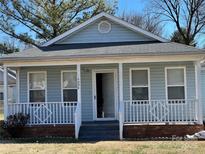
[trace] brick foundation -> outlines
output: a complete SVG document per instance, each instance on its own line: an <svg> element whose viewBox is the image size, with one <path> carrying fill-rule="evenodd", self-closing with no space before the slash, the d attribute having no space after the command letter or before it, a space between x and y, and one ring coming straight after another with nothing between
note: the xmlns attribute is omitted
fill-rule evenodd
<svg viewBox="0 0 205 154"><path fill-rule="evenodd" d="M142 138L159 137L172 137L173 135L180 136L184 136L188 134L193 134L202 130L204 130L204 126L202 125L124 125L123 134L124 138Z"/></svg>
<svg viewBox="0 0 205 154"><path fill-rule="evenodd" d="M15 131L15 134L19 134L15 137L44 137L48 136L57 137L74 137L75 133L75 129L74 125L55 125L57 126L51 125L40 125L38 126L24 127L20 129Z"/></svg>

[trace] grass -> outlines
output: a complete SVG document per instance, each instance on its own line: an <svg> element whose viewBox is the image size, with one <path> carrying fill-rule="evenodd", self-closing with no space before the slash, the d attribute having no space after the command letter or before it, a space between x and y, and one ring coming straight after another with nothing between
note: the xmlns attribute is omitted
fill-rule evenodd
<svg viewBox="0 0 205 154"><path fill-rule="evenodd" d="M90 142L85 143L81 142L78 142L74 140L66 138L62 138L50 139L46 140L45 138L43 139L34 139L28 140L24 139L24 141L21 139L8 141L4 141L4 144L0 144L1 154L24 153L34 154L36 153L41 154L45 153L54 154L81 153L85 153L90 154L88 153L105 154L129 153L138 154L165 154L163 153L174 154L182 153L191 154L200 154L205 153L205 141L112 141ZM25 141L28 143L23 143Z"/></svg>

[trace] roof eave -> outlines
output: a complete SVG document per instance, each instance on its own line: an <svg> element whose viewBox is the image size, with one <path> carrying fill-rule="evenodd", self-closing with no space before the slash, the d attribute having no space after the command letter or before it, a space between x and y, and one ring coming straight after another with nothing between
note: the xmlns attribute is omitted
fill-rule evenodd
<svg viewBox="0 0 205 154"><path fill-rule="evenodd" d="M67 59L84 58L90 58L111 57L115 57L132 56L165 56L184 55L188 55L192 56L199 55L205 56L205 52L201 51L203 52L191 52L185 53L187 52L170 53L139 53L135 54L133 53L129 54L125 53L117 54L103 54L95 55L97 54L89 55L73 55L65 56L67 55L61 56L45 56L27 57L9 57L1 58L1 60L0 64L3 64L4 62L11 61L15 62L16 61L22 61L39 60L60 60Z"/></svg>

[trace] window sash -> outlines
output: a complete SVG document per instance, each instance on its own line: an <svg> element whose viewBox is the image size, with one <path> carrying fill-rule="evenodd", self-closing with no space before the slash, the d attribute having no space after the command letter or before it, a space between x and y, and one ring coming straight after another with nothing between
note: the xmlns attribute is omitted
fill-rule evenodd
<svg viewBox="0 0 205 154"><path fill-rule="evenodd" d="M46 84L46 73L44 72L32 72L30 73L29 71L29 80L28 78L29 85L29 89L32 90L45 90L47 85ZM41 85L37 85L36 88L34 82L36 82L35 78L36 80L37 77L35 76L40 75L41 78L39 78L44 80L38 81L38 83L39 81ZM34 75L33 77L32 79L32 75ZM43 77L45 78L42 78ZM43 87L40 87L41 86Z"/></svg>
<svg viewBox="0 0 205 154"><path fill-rule="evenodd" d="M183 68L167 68L166 72L167 74L167 85L171 85L169 86L174 85L172 86L177 85L184 85L185 79L185 69Z"/></svg>
<svg viewBox="0 0 205 154"><path fill-rule="evenodd" d="M62 88L65 89L73 89L77 88L77 72L75 71L63 71L62 74ZM75 76L75 81L71 81L69 80L74 79L73 76L74 78ZM67 79L64 77L69 77ZM71 77L68 76L71 75ZM70 81L70 84L69 82Z"/></svg>
<svg viewBox="0 0 205 154"><path fill-rule="evenodd" d="M29 102L31 103L33 103L38 102L36 103L41 102L45 102L46 100L46 91L44 90L30 90L29 93ZM37 101L33 99L43 99L41 100ZM43 94L42 98L41 95L39 98L39 94L40 95Z"/></svg>
<svg viewBox="0 0 205 154"><path fill-rule="evenodd" d="M175 86L169 87L168 85L167 89L168 93L167 92L168 97L167 95L168 99L169 100L184 100L185 98L185 87L183 86ZM182 92L179 93L179 91L177 95L182 98L170 98L170 93L171 94L174 94L169 91L174 89L175 88L179 88L174 90L183 90L182 93L182 97L178 95ZM171 96L172 97L177 97L175 96ZM173 89L170 89L171 88Z"/></svg>
<svg viewBox="0 0 205 154"><path fill-rule="evenodd" d="M149 81L147 80L149 80L148 77L149 79L148 74L148 69L141 69L137 70L133 69L132 71L131 69L131 74L132 86L140 87L147 86L148 86ZM133 79L133 77L135 75L137 76L135 77L134 78L136 78L136 79ZM146 77L145 78L142 76L146 75ZM138 79L140 80L138 81L139 80L135 80ZM141 77L143 78L138 78ZM141 73L143 74L140 74ZM142 82L144 83L141 83Z"/></svg>
<svg viewBox="0 0 205 154"><path fill-rule="evenodd" d="M149 100L149 87L132 87L132 92L131 90L132 94L132 100L134 101L138 101L145 100L145 101ZM145 94L141 93L139 93L141 91L134 91L137 92L138 92L137 96L134 96L134 92L133 93L134 89L137 90L137 89L140 90L146 90L147 92ZM137 97L135 98L139 97L143 97L143 95L147 95L145 96L146 98L135 99L134 97Z"/></svg>
<svg viewBox="0 0 205 154"><path fill-rule="evenodd" d="M77 89L63 89L63 102L76 102L77 100L78 92L77 94ZM73 96L67 97L66 94L66 92L69 92L70 90L70 93L73 93L74 91L75 95ZM71 99L69 100L64 100L66 99Z"/></svg>

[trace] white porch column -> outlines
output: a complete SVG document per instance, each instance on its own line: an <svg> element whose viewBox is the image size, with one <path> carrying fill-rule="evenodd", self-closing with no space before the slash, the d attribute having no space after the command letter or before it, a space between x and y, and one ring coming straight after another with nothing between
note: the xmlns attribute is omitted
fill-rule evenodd
<svg viewBox="0 0 205 154"><path fill-rule="evenodd" d="M124 111L123 96L123 64L121 63L119 63L119 100L120 104L119 113L119 128L120 138L122 141L123 137L123 131L124 115Z"/></svg>
<svg viewBox="0 0 205 154"><path fill-rule="evenodd" d="M81 103L81 65L79 64L77 64L77 78L78 92L78 103Z"/></svg>
<svg viewBox="0 0 205 154"><path fill-rule="evenodd" d="M198 101L197 110L198 114L197 112L198 118L198 122L199 124L203 124L203 114L202 110L203 106L202 107L201 92L201 66L200 61L196 61L198 62L195 62L195 82L196 94L196 98Z"/></svg>
<svg viewBox="0 0 205 154"><path fill-rule="evenodd" d="M74 115L75 119L75 138L78 139L79 135L80 127L82 123L82 118L81 114L82 116L81 103L81 65L79 64L77 64L77 102L78 100L76 110Z"/></svg>
<svg viewBox="0 0 205 154"><path fill-rule="evenodd" d="M4 66L3 70L4 68L4 76L3 74L4 78L3 76L4 82L4 92L3 90L4 98L4 120L6 120L8 115L8 72L7 67Z"/></svg>
<svg viewBox="0 0 205 154"><path fill-rule="evenodd" d="M16 70L16 90L17 88L16 97L16 102L19 103L20 103L20 71L18 67Z"/></svg>

